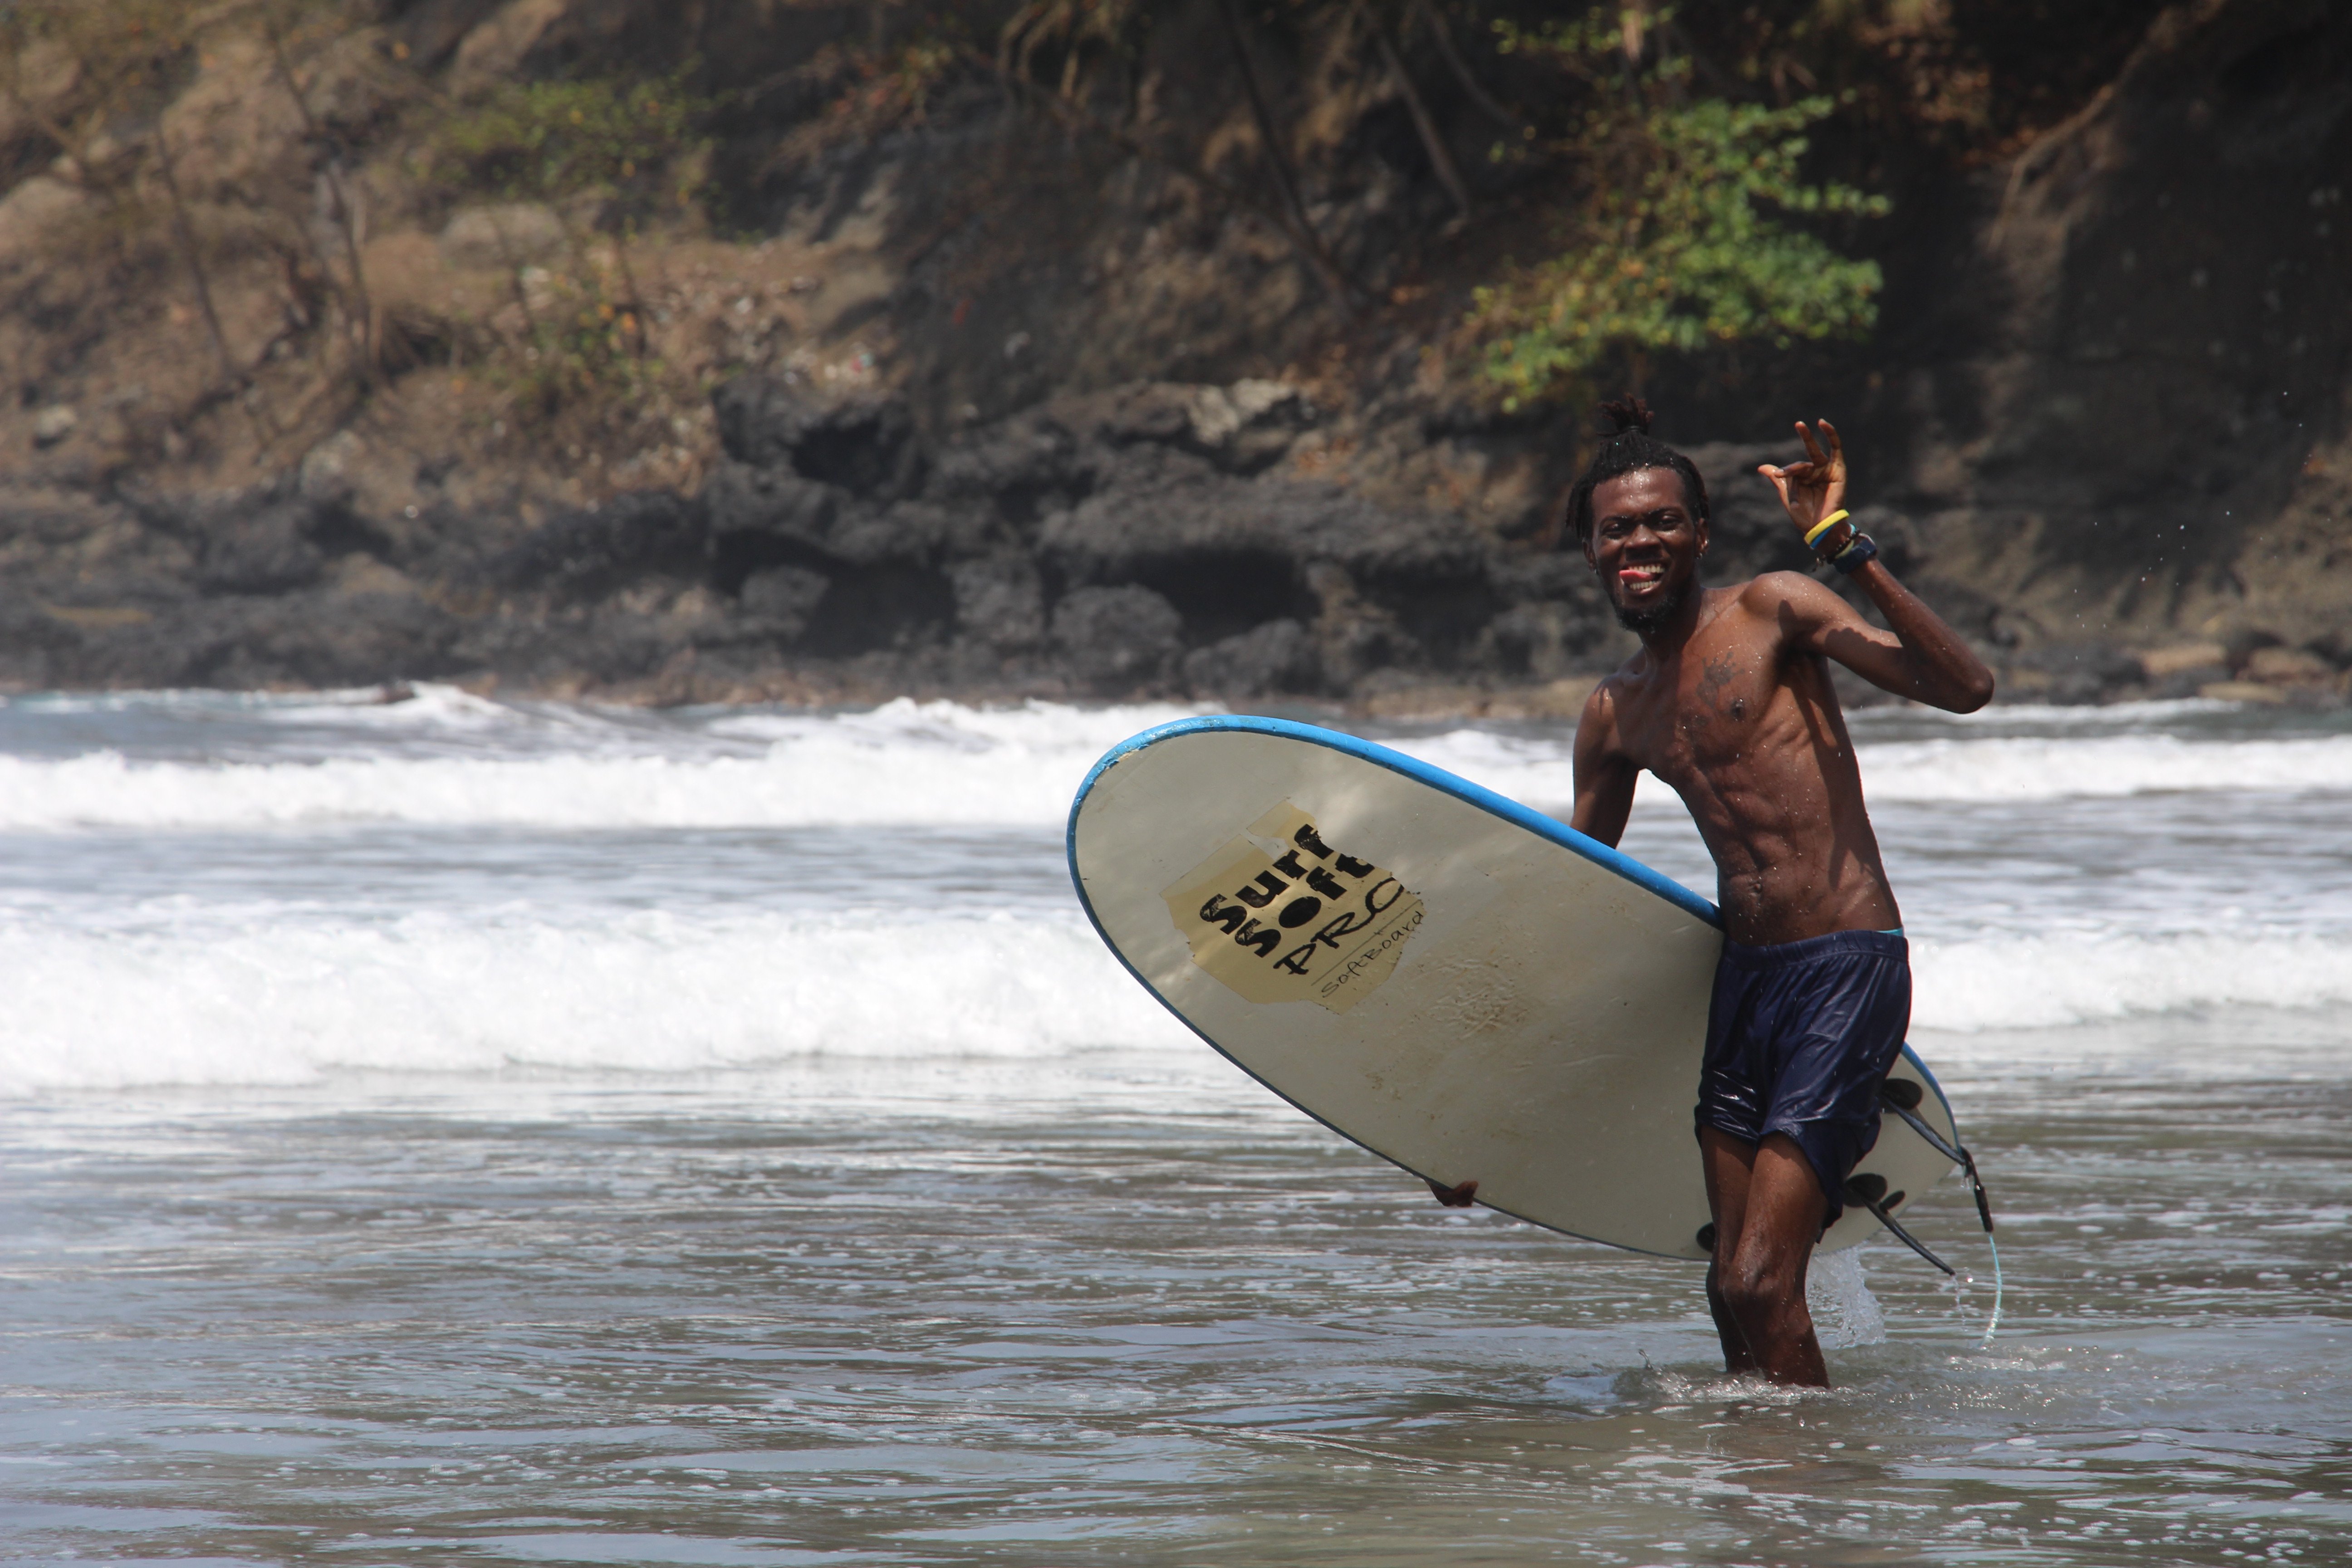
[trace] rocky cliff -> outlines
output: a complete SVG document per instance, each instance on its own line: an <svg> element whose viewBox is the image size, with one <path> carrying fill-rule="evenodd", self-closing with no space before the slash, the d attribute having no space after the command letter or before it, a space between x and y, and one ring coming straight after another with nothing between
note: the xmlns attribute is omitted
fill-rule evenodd
<svg viewBox="0 0 2352 1568"><path fill-rule="evenodd" d="M1505 411L1460 324L1473 287L1546 233L1557 172L1479 156L1496 133L1480 79L1427 66L1411 96L1366 36L1341 28L1253 37L1302 195L1296 221L1250 195L1265 152L1209 3L1155 7L1125 67L1126 117L1013 91L962 39L996 37L1014 8L922 34L923 7L572 0L386 0L303 33L209 32L190 44L140 109L173 219L130 233L129 182L100 182L106 146L64 147L70 72L19 88L0 132L0 355L18 393L0 412L0 679L15 687L335 684L440 677L647 700L859 700L895 692L1344 700L1380 711L1560 712L1626 646L1550 516L1585 437L1573 410ZM1981 47L1969 68L2040 110L1957 136L1917 111L1908 137L1828 136L1821 154L1895 198L1895 216L1868 237L1888 281L1871 342L1654 366L1647 390L1710 478L1722 574L1803 563L1753 469L1793 416L1829 413L1849 432L1870 525L1903 570L2005 667L2007 690L2073 700L2160 690L2332 700L2352 659L2352 15L2317 0L2208 0L2173 7L2084 7L2062 70ZM715 132L695 150L698 202L629 209L629 185L567 203L436 184L418 104L621 67L702 76ZM1461 154L1441 171L1415 113Z"/></svg>

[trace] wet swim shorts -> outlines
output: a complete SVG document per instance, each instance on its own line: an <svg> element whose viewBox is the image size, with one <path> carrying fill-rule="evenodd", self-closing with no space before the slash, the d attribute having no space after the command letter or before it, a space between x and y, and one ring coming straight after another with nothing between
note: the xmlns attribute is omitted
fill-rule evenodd
<svg viewBox="0 0 2352 1568"><path fill-rule="evenodd" d="M1714 984L1696 1122L1753 1143L1776 1131L1790 1137L1810 1162L1828 1200L1825 1226L1843 1212L1844 1179L1875 1143L1879 1130L1879 1088L1906 1038L1912 999L1907 942L1900 934L1858 930L1766 947L1726 942Z"/></svg>

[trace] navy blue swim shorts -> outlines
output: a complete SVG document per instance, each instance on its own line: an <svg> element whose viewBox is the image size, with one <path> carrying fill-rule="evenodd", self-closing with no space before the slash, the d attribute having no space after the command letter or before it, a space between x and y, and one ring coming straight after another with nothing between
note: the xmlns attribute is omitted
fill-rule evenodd
<svg viewBox="0 0 2352 1568"><path fill-rule="evenodd" d="M1841 1216L1845 1179L1879 1136L1879 1087L1898 1055L1907 1031L1912 994L1907 942L1901 934L1859 930L1766 947L1726 942L1715 981L1696 1120L1699 1129L1713 1127L1751 1144L1776 1131L1790 1138L1807 1157L1827 1198L1826 1226Z"/></svg>

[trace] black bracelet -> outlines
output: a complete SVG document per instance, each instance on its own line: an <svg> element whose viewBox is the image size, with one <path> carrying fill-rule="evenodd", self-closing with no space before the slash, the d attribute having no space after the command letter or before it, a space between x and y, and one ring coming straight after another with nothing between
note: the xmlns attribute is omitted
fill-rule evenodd
<svg viewBox="0 0 2352 1568"><path fill-rule="evenodd" d="M1830 562L1841 574L1850 575L1864 563L1878 557L1879 552L1874 541L1868 535L1856 531L1853 534L1851 540Z"/></svg>

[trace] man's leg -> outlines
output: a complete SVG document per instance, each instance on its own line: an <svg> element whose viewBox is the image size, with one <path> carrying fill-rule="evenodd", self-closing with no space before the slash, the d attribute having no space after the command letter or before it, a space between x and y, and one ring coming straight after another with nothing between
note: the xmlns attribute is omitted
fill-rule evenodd
<svg viewBox="0 0 2352 1568"><path fill-rule="evenodd" d="M1829 1382L1804 1293L1810 1258L1822 1231L1827 1204L1811 1163L1790 1137L1772 1132L1755 1147L1740 1184L1737 1226L1727 1226L1725 1211L1718 1209L1716 1260L1710 1270L1710 1298L1721 1326L1727 1315L1742 1338L1749 1361L1731 1370L1759 1370L1775 1383L1826 1387ZM1720 1159L1710 1147L1706 1158L1711 1201L1717 1192L1718 1165L1738 1163L1736 1158ZM1727 1361L1732 1335L1724 1333ZM1736 1142L1711 1131L1706 1137Z"/></svg>
<svg viewBox="0 0 2352 1568"><path fill-rule="evenodd" d="M1742 1231L1757 1146L1712 1126L1700 1129L1699 1139L1707 1194L1715 1230L1714 1254L1706 1275L1706 1294L1729 1373L1739 1373L1761 1370L1722 1289Z"/></svg>

